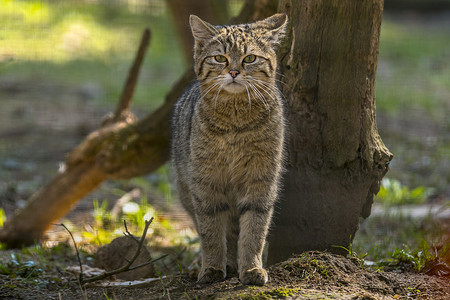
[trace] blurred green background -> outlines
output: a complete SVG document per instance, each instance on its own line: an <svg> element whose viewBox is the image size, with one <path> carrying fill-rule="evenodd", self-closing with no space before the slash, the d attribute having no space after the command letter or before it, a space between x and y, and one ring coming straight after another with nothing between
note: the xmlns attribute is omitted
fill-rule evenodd
<svg viewBox="0 0 450 300"><path fill-rule="evenodd" d="M97 127L105 113L114 109L119 97L144 27L151 28L152 37L131 108L139 116L144 116L160 105L166 93L187 67L166 3L162 0L17 1L0 0L0 204L7 216L20 207L33 192L52 178L66 154L83 139L85 135ZM450 161L450 1L402 1L386 0L386 9L383 17L377 77L377 122L381 138L395 156L375 204L373 216L363 222L355 242L355 249L363 253L376 246L371 255L374 259L404 244L419 246L428 243L437 243L449 229ZM92 219L93 199L108 200L111 206L118 196L134 187L140 187L152 205L159 205L162 212L176 205L170 183L170 170L166 166L155 174L125 182L108 182L79 204L67 218L75 223L84 217ZM400 205L413 205L423 210L420 219L403 210ZM235 14L243 2L239 0L223 1ZM172 213L166 213L175 219L184 217Z"/></svg>

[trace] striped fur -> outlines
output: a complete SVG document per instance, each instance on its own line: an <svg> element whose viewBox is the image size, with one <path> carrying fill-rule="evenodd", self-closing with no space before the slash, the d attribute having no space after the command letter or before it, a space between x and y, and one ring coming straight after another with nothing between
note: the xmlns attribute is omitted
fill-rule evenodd
<svg viewBox="0 0 450 300"><path fill-rule="evenodd" d="M269 279L262 265L262 253L279 185L283 156L284 123L282 98L276 84L276 74L277 64L275 48L284 34L287 18L284 14L277 14L267 19L250 24L223 26L213 26L192 15L190 22L195 41L194 57L197 80L184 93L175 106L172 127L172 162L180 199L182 203L193 219L201 241L202 267L198 277L199 282L211 282L221 280L238 272L240 280L245 284L263 285Z"/></svg>

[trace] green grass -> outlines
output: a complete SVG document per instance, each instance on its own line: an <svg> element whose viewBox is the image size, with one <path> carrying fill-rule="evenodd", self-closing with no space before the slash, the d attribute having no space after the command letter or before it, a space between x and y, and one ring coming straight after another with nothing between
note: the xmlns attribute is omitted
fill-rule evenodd
<svg viewBox="0 0 450 300"><path fill-rule="evenodd" d="M384 177L380 189L374 200L385 205L393 205L416 204L423 204L432 193L434 189L421 186L411 189L406 186L401 184L399 180L391 179Z"/></svg>
<svg viewBox="0 0 450 300"><path fill-rule="evenodd" d="M146 26L152 30L152 39L135 94L134 102L137 107L154 109L158 106L174 81L178 78L185 66L172 26L170 18L166 14L131 11L127 6L117 6L98 3L94 4L72 1L51 2L43 1L12 1L0 0L0 77L19 78L24 80L48 82L64 85L75 86L87 83L94 83L104 91L99 99L102 104L114 105L118 100L130 66L139 45L141 34Z"/></svg>
<svg viewBox="0 0 450 300"><path fill-rule="evenodd" d="M406 110L423 110L432 117L445 120L445 114L450 111L450 105L448 100L450 96L450 45L448 37L450 33L450 29L441 27L425 28L409 24L401 24L384 21L381 29L379 63L379 67L377 79L377 109L394 114Z"/></svg>
<svg viewBox="0 0 450 300"><path fill-rule="evenodd" d="M449 226L441 222L437 221L430 216L423 219L406 216L399 213L393 214L387 206L383 215L372 216L364 221L356 235L351 249L359 256L366 253L369 255L364 255L365 259L373 261L383 261L392 256L391 254L398 252L398 249L404 249L406 244L409 248L409 252L419 251L425 245L435 246L446 242L443 239L448 232Z"/></svg>
<svg viewBox="0 0 450 300"><path fill-rule="evenodd" d="M66 243L61 243L53 247L45 247L38 245L20 249L22 251L11 252L10 257L2 256L0 259L0 274L6 275L10 278L16 278L24 280L30 284L37 285L60 281L59 277L55 275L48 276L48 273L54 273L56 269L60 269L64 268L64 261L73 261L74 257L74 252ZM81 255L85 255L86 253L82 251Z"/></svg>

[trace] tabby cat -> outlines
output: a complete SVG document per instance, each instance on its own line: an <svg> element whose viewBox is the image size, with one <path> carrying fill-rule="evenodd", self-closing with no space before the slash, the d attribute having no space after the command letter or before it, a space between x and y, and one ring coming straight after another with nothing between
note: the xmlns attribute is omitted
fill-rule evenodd
<svg viewBox="0 0 450 300"><path fill-rule="evenodd" d="M183 205L193 219L201 240L202 266L197 279L201 283L219 281L237 274L243 284L264 285L269 278L262 264L262 254L279 185L283 156L284 122L282 98L276 84L277 63L275 49L286 31L287 17L283 14L277 14L264 20L249 24L225 26L214 26L193 15L189 19L195 41L194 54L194 67L198 78L184 93L175 106L172 127L172 161L179 194Z"/></svg>

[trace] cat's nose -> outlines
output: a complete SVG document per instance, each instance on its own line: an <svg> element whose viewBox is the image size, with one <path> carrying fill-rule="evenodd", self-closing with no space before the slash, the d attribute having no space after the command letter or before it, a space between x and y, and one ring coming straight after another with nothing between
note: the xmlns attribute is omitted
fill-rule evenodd
<svg viewBox="0 0 450 300"><path fill-rule="evenodd" d="M240 72L236 69L231 69L229 72L229 74L233 77L231 78L236 78Z"/></svg>

